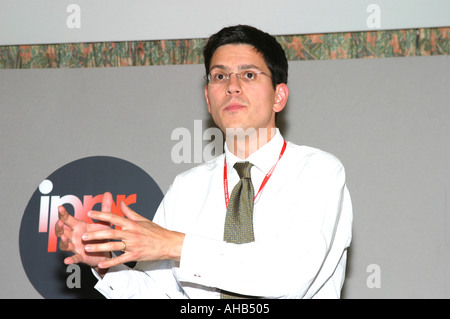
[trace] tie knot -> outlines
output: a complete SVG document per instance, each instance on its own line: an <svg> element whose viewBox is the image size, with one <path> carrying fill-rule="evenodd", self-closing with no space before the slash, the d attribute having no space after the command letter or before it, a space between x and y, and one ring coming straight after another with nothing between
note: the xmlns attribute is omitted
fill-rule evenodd
<svg viewBox="0 0 450 319"><path fill-rule="evenodd" d="M251 167L254 165L249 162L248 161L246 162L239 162L235 163L233 167L235 168L241 179L244 178L251 178Z"/></svg>

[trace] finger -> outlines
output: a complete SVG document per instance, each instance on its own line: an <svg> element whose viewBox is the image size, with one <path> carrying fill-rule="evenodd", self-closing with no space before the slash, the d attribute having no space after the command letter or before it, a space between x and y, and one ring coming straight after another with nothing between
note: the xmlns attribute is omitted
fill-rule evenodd
<svg viewBox="0 0 450 319"><path fill-rule="evenodd" d="M88 232L82 235L82 239L83 241L106 240L120 240L124 238L125 234L125 232L121 230L113 229L109 228L109 229L94 231Z"/></svg>
<svg viewBox="0 0 450 319"><path fill-rule="evenodd" d="M147 220L147 219L135 212L126 205L124 201L121 201L120 204L121 210L124 215L128 218L135 221Z"/></svg>
<svg viewBox="0 0 450 319"><path fill-rule="evenodd" d="M63 234L62 236L61 234L61 239L59 245L60 250L63 251L74 251L75 249L75 245L69 240L65 234Z"/></svg>
<svg viewBox="0 0 450 319"><path fill-rule="evenodd" d="M82 262L83 257L79 254L75 254L75 255L70 256L64 259L64 264L68 265L72 264L76 264Z"/></svg>
<svg viewBox="0 0 450 319"><path fill-rule="evenodd" d="M111 242L93 244L89 244L85 246L85 248L86 252L91 253L106 252L121 251L125 248L124 244L120 241L109 241Z"/></svg>
<svg viewBox="0 0 450 319"><path fill-rule="evenodd" d="M61 237L61 236L64 232L64 225L63 221L59 220L57 220L57 222L55 224L55 233L57 237Z"/></svg>
<svg viewBox="0 0 450 319"><path fill-rule="evenodd" d="M59 206L58 208L59 218L63 223L71 229L72 229L75 227L76 223L77 222L75 218L68 213L64 206Z"/></svg>
<svg viewBox="0 0 450 319"><path fill-rule="evenodd" d="M111 212L112 210L113 201L112 194L108 192L105 192L102 199L101 211L104 212Z"/></svg>
<svg viewBox="0 0 450 319"><path fill-rule="evenodd" d="M123 217L118 215L107 212L90 211L89 213L88 211L88 216L93 219L106 223L108 223L119 226L128 226L130 225L130 221Z"/></svg>
<svg viewBox="0 0 450 319"><path fill-rule="evenodd" d="M66 234L69 235L72 231L72 229L66 225L65 225L63 221L59 220L57 220L55 224L55 233L57 237L61 237L62 234Z"/></svg>
<svg viewBox="0 0 450 319"><path fill-rule="evenodd" d="M105 269L109 268L132 261L132 260L126 253L119 256L99 263L98 266L100 268Z"/></svg>

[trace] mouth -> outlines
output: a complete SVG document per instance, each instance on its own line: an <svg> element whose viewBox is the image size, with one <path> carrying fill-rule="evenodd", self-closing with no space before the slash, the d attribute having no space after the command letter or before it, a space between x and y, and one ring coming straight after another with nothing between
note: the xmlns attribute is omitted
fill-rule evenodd
<svg viewBox="0 0 450 319"><path fill-rule="evenodd" d="M247 107L246 106L246 105L238 103L232 103L228 105L224 108L224 111L233 112L239 111Z"/></svg>

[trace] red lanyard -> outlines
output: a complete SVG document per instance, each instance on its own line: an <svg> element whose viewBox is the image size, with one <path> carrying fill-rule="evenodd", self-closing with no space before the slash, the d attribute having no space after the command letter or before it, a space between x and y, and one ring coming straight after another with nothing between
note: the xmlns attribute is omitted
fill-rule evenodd
<svg viewBox="0 0 450 319"><path fill-rule="evenodd" d="M269 171L266 175L257 193L254 198L255 199L256 199L263 189L271 176L276 166L283 155L285 151L287 144L285 140L284 143L277 161L274 165ZM227 172L227 168L226 157L224 160L224 190L226 209L228 206L229 198L228 185Z"/></svg>

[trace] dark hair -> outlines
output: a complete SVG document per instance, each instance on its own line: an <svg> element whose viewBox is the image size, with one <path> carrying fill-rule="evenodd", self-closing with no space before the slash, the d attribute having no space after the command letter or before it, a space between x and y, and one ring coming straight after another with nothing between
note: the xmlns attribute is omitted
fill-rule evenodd
<svg viewBox="0 0 450 319"><path fill-rule="evenodd" d="M210 37L205 46L203 51L206 74L209 73L211 59L215 51L221 46L228 44L247 44L253 46L257 52L261 53L269 70L270 70L272 78L272 83L275 89L277 84L283 83L287 83L288 73L288 64L285 52L276 39L271 35L253 27L245 25L238 25L224 28Z"/></svg>

